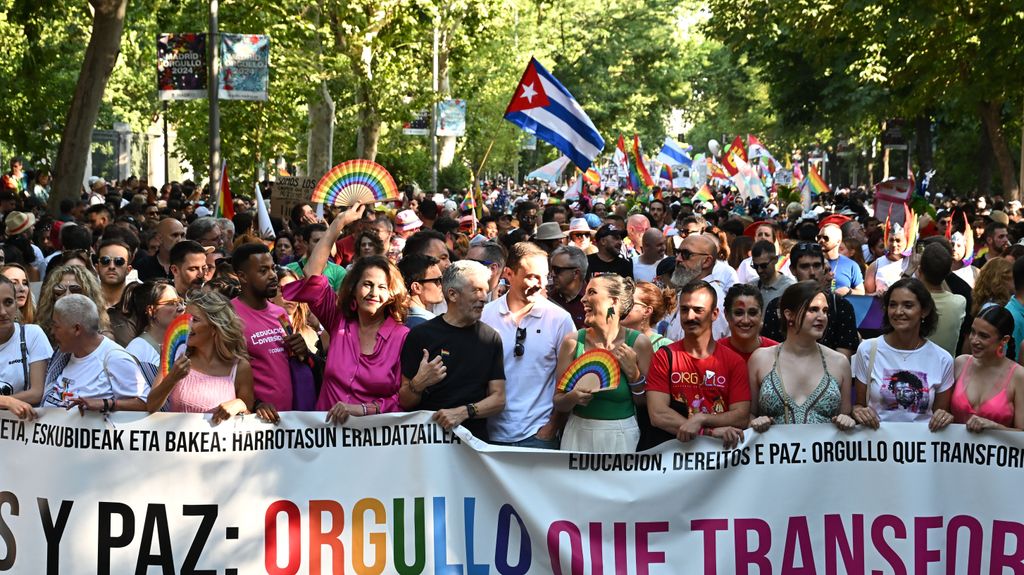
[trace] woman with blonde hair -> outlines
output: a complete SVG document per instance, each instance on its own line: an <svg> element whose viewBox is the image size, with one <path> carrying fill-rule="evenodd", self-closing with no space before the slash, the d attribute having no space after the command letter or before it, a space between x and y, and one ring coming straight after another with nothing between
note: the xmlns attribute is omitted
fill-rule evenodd
<svg viewBox="0 0 1024 575"><path fill-rule="evenodd" d="M254 401L252 373L242 325L229 300L217 292L199 292L187 302L186 313L190 314L187 351L176 359L165 377L151 389L147 402L147 408L151 413L160 410L169 400L171 412L213 413L213 423L218 423L239 414L251 412Z"/></svg>
<svg viewBox="0 0 1024 575"><path fill-rule="evenodd" d="M656 326L666 315L673 312L677 303L674 295L674 291L669 289L663 290L651 282L637 282L633 295L633 305L629 313L622 321L622 325L628 328L636 330L644 334L650 339L653 353L672 342L672 340L658 333L652 326Z"/></svg>
<svg viewBox="0 0 1024 575"><path fill-rule="evenodd" d="M37 323L53 342L52 329L52 322L53 310L55 302L67 294L82 294L94 302L100 302L104 301L101 287L95 273L80 265L70 264L60 266L47 273L47 278L40 291L40 300L37 312ZM99 305L98 310L100 327L99 332L108 338L112 338L109 318L106 307Z"/></svg>
<svg viewBox="0 0 1024 575"><path fill-rule="evenodd" d="M20 264L15 263L11 263L0 267L0 273L8 279L14 284L17 303L21 318L21 322L25 324L30 324L35 323L36 317L36 310L30 286L30 281L27 273L25 267Z"/></svg>
<svg viewBox="0 0 1024 575"><path fill-rule="evenodd" d="M977 276L972 295L972 305L971 316L976 316L985 308L991 305L1004 306L1014 294L1014 284L1012 274L1013 265L1008 259L997 257L987 261Z"/></svg>

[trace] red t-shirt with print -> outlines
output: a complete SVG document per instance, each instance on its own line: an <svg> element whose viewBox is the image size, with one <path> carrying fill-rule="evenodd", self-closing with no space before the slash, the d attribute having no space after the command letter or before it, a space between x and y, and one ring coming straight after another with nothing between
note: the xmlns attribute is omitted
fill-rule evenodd
<svg viewBox="0 0 1024 575"><path fill-rule="evenodd" d="M726 412L731 405L751 400L746 363L737 353L721 345L716 345L713 353L704 359L695 359L683 350L683 341L677 341L660 349L654 354L647 377L647 390L669 394L674 400L686 403L691 413L717 414Z"/></svg>

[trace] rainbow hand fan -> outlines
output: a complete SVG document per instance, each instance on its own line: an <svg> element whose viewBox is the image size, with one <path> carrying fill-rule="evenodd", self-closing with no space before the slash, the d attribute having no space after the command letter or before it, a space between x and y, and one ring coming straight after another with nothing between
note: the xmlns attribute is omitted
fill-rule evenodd
<svg viewBox="0 0 1024 575"><path fill-rule="evenodd" d="M397 186L393 178L385 168L369 160L358 159L344 162L334 167L318 182L311 199L312 204L326 204L347 207L363 203L400 201Z"/></svg>
<svg viewBox="0 0 1024 575"><path fill-rule="evenodd" d="M620 365L611 351L604 349L594 349L583 354L571 363L557 384L557 389L562 392L570 392L587 375L596 377L599 383L598 391L610 390L618 387L621 379Z"/></svg>
<svg viewBox="0 0 1024 575"><path fill-rule="evenodd" d="M165 333L164 341L161 350L161 361L160 370L161 376L165 377L176 359L187 349L187 342L189 330L189 321L191 317L189 314L182 314L175 319L168 327Z"/></svg>

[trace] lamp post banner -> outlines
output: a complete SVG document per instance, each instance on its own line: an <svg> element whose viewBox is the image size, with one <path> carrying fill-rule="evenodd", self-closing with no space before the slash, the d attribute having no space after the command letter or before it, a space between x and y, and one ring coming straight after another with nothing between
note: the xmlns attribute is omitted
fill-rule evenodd
<svg viewBox="0 0 1024 575"><path fill-rule="evenodd" d="M880 430L839 431L828 425L776 426L761 435L748 430L741 445L729 451L711 437L684 444L673 441L639 454L589 454L489 446L460 429L446 432L425 412L352 418L342 426L324 424L325 413L284 413L276 426L246 415L213 427L203 415L115 413L109 417L47 408L28 423L0 414L0 457L6 463L0 479L0 572L24 573L449 574L720 574L1024 573L1024 531L1019 494L1024 474L1024 435L1007 431L970 434L960 424L932 434L926 425L883 423Z"/></svg>

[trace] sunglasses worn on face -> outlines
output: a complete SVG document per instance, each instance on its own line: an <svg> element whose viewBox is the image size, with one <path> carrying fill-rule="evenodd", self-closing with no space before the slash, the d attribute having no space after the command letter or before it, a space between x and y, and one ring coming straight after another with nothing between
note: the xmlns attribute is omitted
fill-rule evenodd
<svg viewBox="0 0 1024 575"><path fill-rule="evenodd" d="M813 242L801 242L796 245L794 249L799 252L822 253L822 248L820 244Z"/></svg>
<svg viewBox="0 0 1024 575"><path fill-rule="evenodd" d="M678 256L682 261L687 261L693 257L698 256L706 257L711 255L711 254L692 252L688 250L684 249L678 252Z"/></svg>
<svg viewBox="0 0 1024 575"><path fill-rule="evenodd" d="M127 261L125 258L120 257L116 257L112 258L108 256L100 256L97 261L102 266L108 266L112 264L117 267L122 267L126 265Z"/></svg>
<svg viewBox="0 0 1024 575"><path fill-rule="evenodd" d="M442 282L442 277L438 276L439 277L431 278L424 278L418 281L422 284L431 283L435 283L440 286Z"/></svg>
<svg viewBox="0 0 1024 575"><path fill-rule="evenodd" d="M524 355L525 351L524 343L526 338L527 332L525 328L519 327L521 328L517 328L515 344L514 349L514 357L521 357Z"/></svg>
<svg viewBox="0 0 1024 575"><path fill-rule="evenodd" d="M61 284L56 284L53 289L55 295L62 296L69 292L73 294L79 294L83 293L83 289L80 285L74 284L67 285Z"/></svg>
<svg viewBox="0 0 1024 575"><path fill-rule="evenodd" d="M172 299L163 301L156 302L155 306L168 306L183 307L185 304L185 300L181 298Z"/></svg>
<svg viewBox="0 0 1024 575"><path fill-rule="evenodd" d="M568 271L574 271L579 268L568 266L553 266L553 264L550 268L554 274L559 274Z"/></svg>
<svg viewBox="0 0 1024 575"><path fill-rule="evenodd" d="M767 269L774 265L777 261L777 256L771 260L759 263L757 262L752 262L752 267L756 270Z"/></svg>

